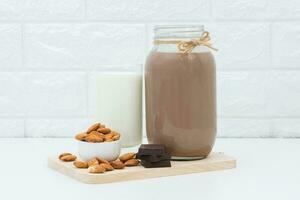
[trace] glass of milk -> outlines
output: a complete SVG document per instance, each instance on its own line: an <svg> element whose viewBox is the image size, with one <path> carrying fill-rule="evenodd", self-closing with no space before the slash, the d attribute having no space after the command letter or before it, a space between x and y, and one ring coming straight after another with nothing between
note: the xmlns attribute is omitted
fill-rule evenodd
<svg viewBox="0 0 300 200"><path fill-rule="evenodd" d="M121 134L122 147L128 147L138 145L142 142L142 85L143 80L142 71L142 66L140 65L131 68L123 69L105 70L96 72L93 76L95 85L92 87L96 89L95 110L96 120L102 123Z"/></svg>

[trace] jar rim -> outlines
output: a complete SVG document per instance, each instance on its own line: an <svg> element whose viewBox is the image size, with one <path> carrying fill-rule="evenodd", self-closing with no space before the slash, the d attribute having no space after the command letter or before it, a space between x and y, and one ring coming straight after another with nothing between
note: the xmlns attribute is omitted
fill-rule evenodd
<svg viewBox="0 0 300 200"><path fill-rule="evenodd" d="M190 28L190 29L192 28L199 29L203 30L204 29L204 25L199 24L199 25L194 24L188 25L178 24L180 25L156 25L154 26L154 30L163 29L177 29L177 28L179 29L188 28L186 29Z"/></svg>
<svg viewBox="0 0 300 200"><path fill-rule="evenodd" d="M202 34L204 30L204 26L202 25L197 25L194 24L190 25L155 25L154 28L154 39L158 39L175 38L198 38Z"/></svg>

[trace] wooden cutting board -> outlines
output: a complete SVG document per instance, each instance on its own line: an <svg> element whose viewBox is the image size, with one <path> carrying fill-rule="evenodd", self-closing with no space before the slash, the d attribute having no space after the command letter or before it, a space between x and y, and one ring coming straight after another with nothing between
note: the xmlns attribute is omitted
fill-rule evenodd
<svg viewBox="0 0 300 200"><path fill-rule="evenodd" d="M98 184L124 181L162 177L178 175L194 173L220 170L231 169L236 167L236 160L233 158L222 153L211 153L207 158L202 160L188 161L171 161L172 167L162 168L145 168L141 166L129 167L120 170L116 170L108 172L101 174L94 174L88 173L88 169L78 169L73 166L72 162L63 162L58 159L57 156L49 157L48 160L48 166L53 169L59 172L72 178L85 183L94 184Z"/></svg>

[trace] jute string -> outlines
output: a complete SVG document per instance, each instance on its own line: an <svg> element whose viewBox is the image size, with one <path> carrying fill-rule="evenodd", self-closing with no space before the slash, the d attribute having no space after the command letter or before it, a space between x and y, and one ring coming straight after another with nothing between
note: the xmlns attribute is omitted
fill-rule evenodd
<svg viewBox="0 0 300 200"><path fill-rule="evenodd" d="M211 46L213 45L209 42L211 39L209 35L209 32L205 31L206 32L203 32L200 38L186 41L180 40L154 40L154 44L156 45L163 44L176 44L180 52L185 54L188 53L192 52L193 49L197 46L202 45L207 47L213 50L217 51L217 49Z"/></svg>

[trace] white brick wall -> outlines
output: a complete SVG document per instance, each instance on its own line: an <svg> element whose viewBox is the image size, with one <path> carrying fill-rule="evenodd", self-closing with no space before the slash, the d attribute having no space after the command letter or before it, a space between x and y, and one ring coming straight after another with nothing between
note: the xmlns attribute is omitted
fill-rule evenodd
<svg viewBox="0 0 300 200"><path fill-rule="evenodd" d="M213 9L213 18L220 20L243 20L252 19L264 21L265 20L272 20L277 21L275 20L289 19L291 20L300 19L300 5L298 0L290 0L286 1L282 0L238 0L240 1L232 0L213 0L212 11Z"/></svg>
<svg viewBox="0 0 300 200"><path fill-rule="evenodd" d="M32 117L85 117L87 108L87 94L86 90L87 86L87 77L85 72L23 72L15 71L13 72L6 72L0 73L0 111L1 109L0 117L25 117L23 118Z"/></svg>
<svg viewBox="0 0 300 200"><path fill-rule="evenodd" d="M151 45L152 29L154 24L204 24L212 35L214 46L220 49L216 54L218 73L218 136L223 137L300 137L300 0L222 0L172 0L168 1L126 0L107 1L103 0L0 0L0 130L0 137L70 137L94 121L94 98L92 81L94 72L106 68L122 68L135 67L143 62Z"/></svg>
<svg viewBox="0 0 300 200"><path fill-rule="evenodd" d="M30 68L41 69L45 68L58 69L66 68L71 69L90 69L102 67L108 65L129 65L133 63L142 63L144 55L143 53L144 47L145 25L138 25L92 23L76 24L78 23L64 24L43 24L25 25L24 30L24 51L25 67Z"/></svg>
<svg viewBox="0 0 300 200"><path fill-rule="evenodd" d="M158 22L163 21L161 20L176 21L186 20L188 21L193 20L193 21L201 19L210 19L210 0L170 0L166 1L156 0L117 0L113 1L97 0L87 0L87 19L102 20L113 20L117 22L127 20L125 21L140 22L146 22L154 20Z"/></svg>
<svg viewBox="0 0 300 200"><path fill-rule="evenodd" d="M22 0L24 1L16 0L0 0L0 20L18 20L22 21L31 20L50 20L48 21L55 20L75 20L84 19L85 13L85 2L81 0L41 0L43 1L37 0Z"/></svg>
<svg viewBox="0 0 300 200"><path fill-rule="evenodd" d="M22 31L21 26L22 25L18 24L0 23L0 69L4 69L19 68L22 66Z"/></svg>

